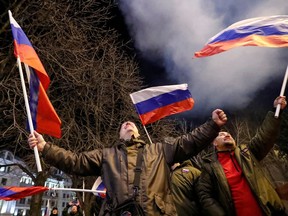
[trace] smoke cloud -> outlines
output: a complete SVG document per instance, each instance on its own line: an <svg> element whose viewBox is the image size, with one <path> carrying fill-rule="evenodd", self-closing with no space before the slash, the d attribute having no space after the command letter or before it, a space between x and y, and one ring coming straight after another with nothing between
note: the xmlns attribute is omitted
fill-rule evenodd
<svg viewBox="0 0 288 216"><path fill-rule="evenodd" d="M124 16L132 37L134 39L136 48L140 51L142 56L164 66L168 76L174 79L176 83L187 83L195 101L193 113L199 116L205 115L213 109L225 107L226 109L243 108L252 100L253 96L271 80L283 78L287 64L287 60L283 62L284 56L287 52L287 48L243 47L236 48L210 57L196 59L192 59L194 53L202 48L208 39L235 22L253 17L288 14L288 7L287 0L238 0L234 1L220 0L142 0L119 0L119 6ZM281 86L277 87L280 93Z"/></svg>

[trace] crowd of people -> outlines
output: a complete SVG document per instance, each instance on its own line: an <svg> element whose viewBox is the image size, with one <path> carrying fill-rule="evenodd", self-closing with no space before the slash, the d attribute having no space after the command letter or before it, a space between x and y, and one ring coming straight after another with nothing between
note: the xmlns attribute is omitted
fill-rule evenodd
<svg viewBox="0 0 288 216"><path fill-rule="evenodd" d="M50 216L79 216L83 216L82 211L80 207L80 206L79 202L75 203L73 202L69 202L63 210L61 215L58 213L58 209L59 208L55 207L52 208Z"/></svg>
<svg viewBox="0 0 288 216"><path fill-rule="evenodd" d="M275 119L273 111L269 111L254 137L247 144L237 144L229 132L221 130L228 120L224 111L216 108L212 113L211 119L188 133L176 138L167 138L162 143L148 144L141 139L138 129L134 123L129 121L122 124L119 134L119 142L115 143L112 147L83 152L78 154L73 153L44 140L43 136L35 131L29 136L28 141L30 148L37 147L46 162L69 174L85 176L101 176L106 188L106 197L102 204L100 215L110 216L115 215L149 215L153 216L162 215L177 215L181 216L196 215L230 216L234 215L241 216L254 215L258 216L271 215L285 215L285 208L275 189L260 167L259 162L264 158L274 145L280 128L281 115ZM196 167L191 159L203 150L209 146L211 150L201 155L201 167ZM287 104L285 96L279 96L273 101L274 108L279 104L282 111ZM73 207L67 205L66 211L71 207L70 215Z"/></svg>

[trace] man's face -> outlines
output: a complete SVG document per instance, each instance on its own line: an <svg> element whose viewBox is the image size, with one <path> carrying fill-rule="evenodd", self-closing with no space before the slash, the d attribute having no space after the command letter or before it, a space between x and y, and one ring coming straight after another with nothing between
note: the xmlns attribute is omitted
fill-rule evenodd
<svg viewBox="0 0 288 216"><path fill-rule="evenodd" d="M71 211L72 213L76 213L77 211L77 206L73 205L75 206L72 206Z"/></svg>
<svg viewBox="0 0 288 216"><path fill-rule="evenodd" d="M236 147L236 143L234 139L232 137L228 132L219 132L218 136L214 139L213 143L217 150L221 151L226 150L234 150Z"/></svg>
<svg viewBox="0 0 288 216"><path fill-rule="evenodd" d="M119 135L120 135L120 139L129 140L130 140L132 135L134 135L135 139L136 138L140 135L139 134L138 130L136 126L133 122L127 121L128 122L124 122L121 127Z"/></svg>
<svg viewBox="0 0 288 216"><path fill-rule="evenodd" d="M58 212L58 210L57 209L53 209L52 212L53 214L57 214Z"/></svg>

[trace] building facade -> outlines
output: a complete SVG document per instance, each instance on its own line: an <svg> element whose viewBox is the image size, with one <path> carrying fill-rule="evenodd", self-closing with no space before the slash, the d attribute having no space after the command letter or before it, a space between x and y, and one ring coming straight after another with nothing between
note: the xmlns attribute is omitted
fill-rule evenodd
<svg viewBox="0 0 288 216"><path fill-rule="evenodd" d="M18 158L14 156L12 152L6 151L5 150L0 152L0 187L7 186L14 186L27 187L35 185L31 177L24 172L17 164L26 167L23 161ZM42 216L44 216L45 210L48 204L50 208L57 207L60 214L66 205L75 198L75 192L56 190L58 191L49 190L43 193L41 212L42 210ZM29 216L31 196L19 200L13 201L8 201L0 200L0 216ZM51 188L71 188L72 182L70 178L66 175L62 171L55 169L53 176L47 179L44 186ZM11 164L16 164L12 166Z"/></svg>

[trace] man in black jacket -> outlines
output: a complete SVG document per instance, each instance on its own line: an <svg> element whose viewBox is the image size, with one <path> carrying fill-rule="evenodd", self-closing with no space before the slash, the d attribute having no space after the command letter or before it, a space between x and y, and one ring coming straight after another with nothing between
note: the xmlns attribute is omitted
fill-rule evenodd
<svg viewBox="0 0 288 216"><path fill-rule="evenodd" d="M212 112L212 119L190 132L175 139L168 139L161 143L146 144L144 141L139 139L140 136L137 128L133 122L126 122L122 124L120 131L120 141L116 143L110 148L98 149L77 154L65 150L45 141L41 135L35 131L29 137L28 141L31 148L37 145L38 151L42 153L44 160L48 163L67 173L85 176L101 176L107 190L105 199L101 209L100 215L112 215L116 208L130 199L134 197L143 209L146 215L156 216L161 215L177 215L170 188L170 166L176 162L183 161L197 154L209 144L217 135L221 126L225 124L227 120L226 114L221 109L217 109ZM139 187L135 187L134 182L135 172L141 172L139 183ZM140 168L135 169L138 153L143 148L143 153L140 159Z"/></svg>

